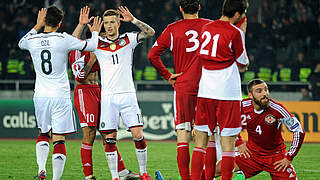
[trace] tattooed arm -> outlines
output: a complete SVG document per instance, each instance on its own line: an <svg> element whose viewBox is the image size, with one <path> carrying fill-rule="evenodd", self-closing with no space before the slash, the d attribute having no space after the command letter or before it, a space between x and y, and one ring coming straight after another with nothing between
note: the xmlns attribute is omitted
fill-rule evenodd
<svg viewBox="0 0 320 180"><path fill-rule="evenodd" d="M120 6L118 9L118 11L122 16L123 17L119 19L122 21L127 22L131 22L137 26L142 32L138 35L138 40L140 41L151 37L155 34L155 30L151 27L145 23L135 18L130 12L127 7Z"/></svg>

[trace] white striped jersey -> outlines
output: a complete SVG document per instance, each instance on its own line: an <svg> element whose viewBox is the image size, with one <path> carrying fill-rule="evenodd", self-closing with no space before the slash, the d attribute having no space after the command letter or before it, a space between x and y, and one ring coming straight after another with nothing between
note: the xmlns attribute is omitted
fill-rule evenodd
<svg viewBox="0 0 320 180"><path fill-rule="evenodd" d="M98 41L98 32L92 32L92 38L86 41L81 40L70 35L66 33L50 32L52 33L41 33L37 34L36 30L33 29L25 35L19 42L19 47L24 50L28 50L30 52L34 66L36 74L35 92L34 97L57 97L70 98L70 86L68 77L67 73L68 53L73 50L80 50L93 51L96 49Z"/></svg>
<svg viewBox="0 0 320 180"><path fill-rule="evenodd" d="M95 55L99 63L101 75L101 94L104 95L106 94L121 93L135 92L135 89L133 81L132 72L133 55L135 47L138 45L138 32L132 32L128 33L120 34L119 38L113 41L109 40L106 38L99 37L98 48L94 52Z"/></svg>
<svg viewBox="0 0 320 180"><path fill-rule="evenodd" d="M287 158L291 161L296 154L297 154L303 142L304 137L305 133L299 121L284 107L279 103L271 99L270 100L269 107L260 111L255 110L251 99L244 99L241 104L242 120L242 124L245 129L247 129L248 135L248 141L246 145L250 150L262 155L267 155L274 154L283 150L286 149L283 138L281 133L282 123L286 126L289 131L293 132L293 141L290 149L287 154Z"/></svg>

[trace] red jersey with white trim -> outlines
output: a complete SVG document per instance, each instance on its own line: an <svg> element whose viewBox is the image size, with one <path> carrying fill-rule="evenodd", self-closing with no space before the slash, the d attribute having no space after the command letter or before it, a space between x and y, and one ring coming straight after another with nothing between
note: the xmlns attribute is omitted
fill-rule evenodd
<svg viewBox="0 0 320 180"><path fill-rule="evenodd" d="M280 152L286 148L281 132L282 127L282 123L286 126L289 131L293 132L293 141L290 149L287 154L287 158L291 161L298 152L302 145L305 133L302 127L297 119L284 107L279 103L271 99L270 100L269 107L260 111L255 110L251 99L248 98L242 101L242 105L241 109L242 113L242 123L244 128L247 129L248 135L248 141L246 145L250 151L257 153L260 155L271 155Z"/></svg>
<svg viewBox="0 0 320 180"><path fill-rule="evenodd" d="M71 51L69 56L69 60L74 77L77 80L75 81L82 82L84 79L85 81L85 74L83 69L90 59L90 52L86 51L82 51L76 50L75 51ZM98 71L100 70L98 62L96 61L93 65L89 73Z"/></svg>
<svg viewBox="0 0 320 180"><path fill-rule="evenodd" d="M202 64L202 75L200 80L198 97L222 100L241 100L241 81L238 66L243 66L249 63L245 47L245 36L241 29L233 25L227 21L216 20L205 25L202 30L200 43L199 58Z"/></svg>
<svg viewBox="0 0 320 180"><path fill-rule="evenodd" d="M200 42L199 42L201 30L203 26L211 21L206 19L199 18L195 19L186 19L180 20L169 25L167 27L158 38L149 53L149 58L152 64L157 70L164 79L168 80L171 74L163 64L161 61L160 57L166 49L170 49L173 55L174 59L174 65L175 73L182 73L182 75L177 78L175 85L175 91L183 93L188 94L196 95L198 91L198 85L201 75L201 64L198 58L198 54L197 52L200 46Z"/></svg>
<svg viewBox="0 0 320 180"><path fill-rule="evenodd" d="M247 65L248 61L247 55L245 47L245 37L243 32L237 27L226 21L217 20L212 22L205 25L202 30L201 37L201 44L200 55L199 55L205 69L211 70L215 70L224 69L230 66L236 61L239 65Z"/></svg>

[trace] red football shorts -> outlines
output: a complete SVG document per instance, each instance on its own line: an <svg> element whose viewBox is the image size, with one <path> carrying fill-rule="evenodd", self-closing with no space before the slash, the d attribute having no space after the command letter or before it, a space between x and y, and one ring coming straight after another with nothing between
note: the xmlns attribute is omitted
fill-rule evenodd
<svg viewBox="0 0 320 180"><path fill-rule="evenodd" d="M236 163L241 170L242 170L244 174L246 179L256 175L263 171L269 172L272 180L295 180L296 178L296 173L292 164L285 170L285 172L280 171L280 172L275 169L275 167L274 163L285 158L285 151L286 153L285 149L284 151L277 154L268 155L260 156L253 152L251 153L250 158L246 158L238 156L236 156Z"/></svg>
<svg viewBox="0 0 320 180"><path fill-rule="evenodd" d="M75 107L79 117L81 127L92 126L97 126L100 114L100 107L101 91L99 85L93 85L89 84L91 85L77 85L74 92L74 101Z"/></svg>
<svg viewBox="0 0 320 180"><path fill-rule="evenodd" d="M195 112L197 99L197 95L192 95L179 93L175 92L174 97L174 115L175 125L175 129L183 129L189 131L191 131L191 126L195 118Z"/></svg>
<svg viewBox="0 0 320 180"><path fill-rule="evenodd" d="M241 130L241 120L240 105L240 101L234 100L220 100L205 98L198 97L197 103L197 107L195 125L195 129L202 131L210 130L212 134L217 125L220 127L221 136L234 136L239 134ZM207 133L210 134L210 132Z"/></svg>

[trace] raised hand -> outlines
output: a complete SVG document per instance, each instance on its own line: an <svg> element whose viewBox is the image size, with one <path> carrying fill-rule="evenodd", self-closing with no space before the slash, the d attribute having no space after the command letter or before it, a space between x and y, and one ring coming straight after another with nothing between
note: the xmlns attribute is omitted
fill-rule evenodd
<svg viewBox="0 0 320 180"><path fill-rule="evenodd" d="M127 7L120 6L117 11L119 12L122 17L122 18L120 17L119 19L122 21L126 22L130 22L136 18L130 13L130 12Z"/></svg>
<svg viewBox="0 0 320 180"><path fill-rule="evenodd" d="M94 17L90 17L89 19L90 8L87 6L86 6L82 8L81 7L79 19L79 24L85 25L89 23Z"/></svg>
<svg viewBox="0 0 320 180"><path fill-rule="evenodd" d="M45 19L47 11L47 10L46 8L42 8L42 9L38 11L37 23L35 27L33 28L37 31L39 31L44 25L45 27Z"/></svg>
<svg viewBox="0 0 320 180"><path fill-rule="evenodd" d="M87 24L89 29L91 32L95 31L100 32L101 28L103 23L101 18L99 16L95 16L97 17L94 17L93 25L92 26L89 24Z"/></svg>

